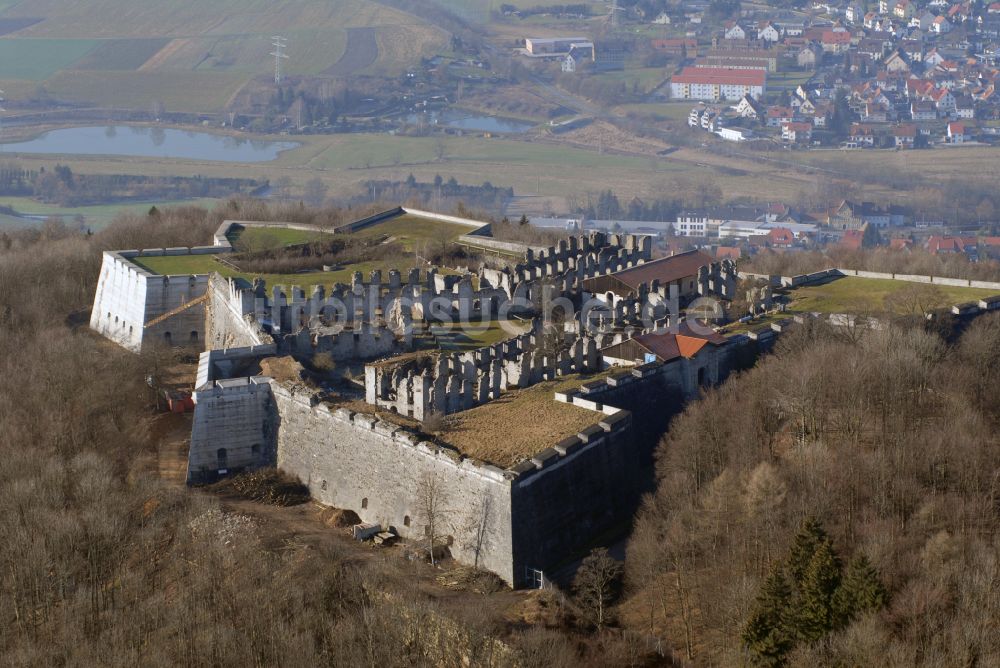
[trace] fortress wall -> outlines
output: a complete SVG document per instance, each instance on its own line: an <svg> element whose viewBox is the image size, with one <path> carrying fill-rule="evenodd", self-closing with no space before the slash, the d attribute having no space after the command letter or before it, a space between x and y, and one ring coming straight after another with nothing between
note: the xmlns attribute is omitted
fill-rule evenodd
<svg viewBox="0 0 1000 668"><path fill-rule="evenodd" d="M148 278L145 305L145 321L148 322L161 315L186 303L204 295L208 287L209 275L153 276ZM206 309L204 302L182 311L163 321L146 329L143 338L144 345L149 342L160 341L177 346L191 345L204 350L206 315Z"/></svg>
<svg viewBox="0 0 1000 668"><path fill-rule="evenodd" d="M520 474L513 486L511 508L514 542L515 586L528 585L527 569L550 570L587 547L590 540L603 533L617 531L627 526L635 509L639 493L646 478L639 469L644 461L639 441L631 437L631 414L627 411L617 411L609 416L595 415L596 424L546 449L514 469Z"/></svg>
<svg viewBox="0 0 1000 668"><path fill-rule="evenodd" d="M275 417L270 381L266 376L217 381L212 387L194 393L195 406L189 455L187 480L189 484L212 482L221 475L235 473L245 469L273 464L275 460Z"/></svg>
<svg viewBox="0 0 1000 668"><path fill-rule="evenodd" d="M177 314L163 322L146 329L145 324L163 314L205 294L210 275L189 275L163 276L154 274L134 264L131 259L144 256L183 255L196 251L224 252L220 248L204 247L199 249L177 248L105 252L91 315L91 327L106 337L135 352L140 352L143 346L153 341L168 341L174 345L195 345L201 349L205 336L205 304L199 304Z"/></svg>
<svg viewBox="0 0 1000 668"><path fill-rule="evenodd" d="M264 331L257 322L248 320L245 313L248 299L250 308L253 304L253 293L239 288L230 280L214 275L209 281L210 300L208 304L205 328L209 349L254 346L273 343L272 337Z"/></svg>
<svg viewBox="0 0 1000 668"><path fill-rule="evenodd" d="M420 441L410 432L368 416L314 404L309 395L294 392L274 383L273 390L278 414L277 463L280 469L301 479L309 487L312 497L324 504L355 511L362 520L393 527L401 536L417 542L423 540L425 519L420 510L421 483L427 479L436 479L446 491L440 521L444 529L439 533L452 535L451 554L462 563L476 564L477 533L483 533L478 563L513 585L516 575L512 559L511 486L508 474L498 468L468 460L458 460L455 453Z"/></svg>
<svg viewBox="0 0 1000 668"><path fill-rule="evenodd" d="M103 252L103 261L92 310L90 325L94 330L134 352L140 352L143 338L143 327L146 317L146 301L147 281L153 275L128 261L127 254L138 255L137 251L107 252Z"/></svg>

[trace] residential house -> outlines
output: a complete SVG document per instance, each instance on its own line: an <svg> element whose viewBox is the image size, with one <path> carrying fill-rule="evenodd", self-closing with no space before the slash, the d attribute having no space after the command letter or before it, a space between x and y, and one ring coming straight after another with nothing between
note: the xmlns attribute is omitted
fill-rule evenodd
<svg viewBox="0 0 1000 668"><path fill-rule="evenodd" d="M780 127L784 124L795 120L795 113L790 107L776 106L767 107L766 118L766 125L769 127Z"/></svg>
<svg viewBox="0 0 1000 668"><path fill-rule="evenodd" d="M919 100L911 101L910 108L910 112L911 120L916 121L931 121L937 119L937 111L933 103L929 101Z"/></svg>
<svg viewBox="0 0 1000 668"><path fill-rule="evenodd" d="M562 71L568 73L573 73L578 71L587 64L594 62L594 43L586 42L572 45L569 51L564 57L562 61Z"/></svg>
<svg viewBox="0 0 1000 668"><path fill-rule="evenodd" d="M795 245L795 237L792 231L786 227L777 227L769 230L767 234L768 244L774 248L782 248L786 249L791 248Z"/></svg>
<svg viewBox="0 0 1000 668"><path fill-rule="evenodd" d="M742 40L747 38L746 30L736 22L730 21L725 24L723 33L724 39L729 40L738 39Z"/></svg>
<svg viewBox="0 0 1000 668"><path fill-rule="evenodd" d="M963 94L955 96L955 109L953 114L956 118L970 120L975 118L976 112L974 101L970 95Z"/></svg>
<svg viewBox="0 0 1000 668"><path fill-rule="evenodd" d="M666 11L662 11L657 17L653 19L652 23L656 25L671 25L671 19L669 15Z"/></svg>
<svg viewBox="0 0 1000 668"><path fill-rule="evenodd" d="M746 118L758 121L763 121L765 112L763 106L751 97L746 94L735 107L735 112L742 118Z"/></svg>
<svg viewBox="0 0 1000 668"><path fill-rule="evenodd" d="M932 22L929 28L930 32L938 34L945 34L951 31L952 25L944 16L938 16Z"/></svg>
<svg viewBox="0 0 1000 668"><path fill-rule="evenodd" d="M908 62L897 52L892 52L884 61L884 67L887 72L895 73L900 72L909 72L910 66Z"/></svg>
<svg viewBox="0 0 1000 668"><path fill-rule="evenodd" d="M781 38L781 32L769 21L764 21L758 24L757 35L757 39L770 43L777 43Z"/></svg>
<svg viewBox="0 0 1000 668"><path fill-rule="evenodd" d="M947 59L942 55L941 55L936 47L934 47L927 52L922 61L929 67L933 67L945 61Z"/></svg>
<svg viewBox="0 0 1000 668"><path fill-rule="evenodd" d="M849 133L850 142L856 146L862 148L870 148L881 144L881 131L874 126L866 124L856 123L851 125Z"/></svg>
<svg viewBox="0 0 1000 668"><path fill-rule="evenodd" d="M782 124L782 140L789 143L808 144L811 140L813 125L808 122L788 122Z"/></svg>
<svg viewBox="0 0 1000 668"><path fill-rule="evenodd" d="M845 18L849 23L856 24L862 23L864 16L864 12L860 4L852 2L845 8Z"/></svg>
<svg viewBox="0 0 1000 668"><path fill-rule="evenodd" d="M821 35L820 42L822 50L827 53L839 54L848 50L851 45L851 33L844 31L824 30Z"/></svg>
<svg viewBox="0 0 1000 668"><path fill-rule="evenodd" d="M948 124L947 129L947 134L948 142L954 144L961 144L967 141L966 127L964 123L960 121L953 121Z"/></svg>
<svg viewBox="0 0 1000 668"><path fill-rule="evenodd" d="M954 95L949 91L943 88L933 90L928 96L933 101L939 114L943 116L949 116L956 110L956 103Z"/></svg>
<svg viewBox="0 0 1000 668"><path fill-rule="evenodd" d="M806 69L814 69L820 60L819 51L818 47L813 43L809 43L801 48L796 55L796 63L799 68Z"/></svg>
<svg viewBox="0 0 1000 668"><path fill-rule="evenodd" d="M976 237L945 236L931 235L926 242L926 248L929 253L936 254L975 254L979 248Z"/></svg>
<svg viewBox="0 0 1000 668"><path fill-rule="evenodd" d="M913 17L916 11L915 4L909 0L898 0L893 7L892 14L897 18L907 21Z"/></svg>
<svg viewBox="0 0 1000 668"><path fill-rule="evenodd" d="M903 149L914 147L917 135L917 129L915 124L902 124L892 128L892 135L894 139L895 147Z"/></svg>

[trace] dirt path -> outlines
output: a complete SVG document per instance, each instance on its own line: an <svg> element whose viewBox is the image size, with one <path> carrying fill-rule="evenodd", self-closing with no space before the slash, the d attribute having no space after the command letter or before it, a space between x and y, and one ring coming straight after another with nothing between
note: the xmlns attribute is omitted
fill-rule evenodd
<svg viewBox="0 0 1000 668"><path fill-rule="evenodd" d="M344 54L339 61L327 69L324 74L335 76L345 76L357 73L375 63L379 55L379 49L376 39L375 29L367 26L362 28L348 28L347 32L348 36Z"/></svg>

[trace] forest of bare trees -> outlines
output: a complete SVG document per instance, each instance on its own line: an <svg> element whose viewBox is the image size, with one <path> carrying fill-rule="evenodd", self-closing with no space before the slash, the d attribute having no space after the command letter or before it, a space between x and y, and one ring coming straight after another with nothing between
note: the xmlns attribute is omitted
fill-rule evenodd
<svg viewBox="0 0 1000 668"><path fill-rule="evenodd" d="M628 594L621 613L633 627L668 640L676 655L699 665L884 665L898 666L993 665L1000 662L1000 638L994 625L1000 614L1000 537L996 527L1000 484L996 471L1000 399L993 390L1000 379L1000 316L981 317L953 344L921 329L892 328L849 338L816 324L784 337L775 354L692 405L675 421L660 447L657 465L658 487L640 510L626 561Z"/></svg>

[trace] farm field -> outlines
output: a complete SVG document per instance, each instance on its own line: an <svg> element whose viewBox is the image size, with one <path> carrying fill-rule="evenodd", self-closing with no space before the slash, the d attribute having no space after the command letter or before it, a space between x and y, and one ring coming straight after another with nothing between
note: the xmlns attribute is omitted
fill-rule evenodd
<svg viewBox="0 0 1000 668"><path fill-rule="evenodd" d="M43 82L50 97L70 103L142 108L159 101L170 111L216 111L224 108L232 97L255 77L269 76L273 67L271 36L279 33L288 39L286 70L289 75L342 76L363 73L396 74L421 56L436 52L448 40L445 32L419 18L371 0L286 0L277 3L260 0L173 0L168 3L136 3L130 0L36 0L11 4L0 1L0 86L13 101L36 90L24 82Z"/></svg>
<svg viewBox="0 0 1000 668"><path fill-rule="evenodd" d="M36 81L44 81L59 71L70 66L98 45L99 41L88 39L16 39L5 37L0 39L0 80L13 79Z"/></svg>

